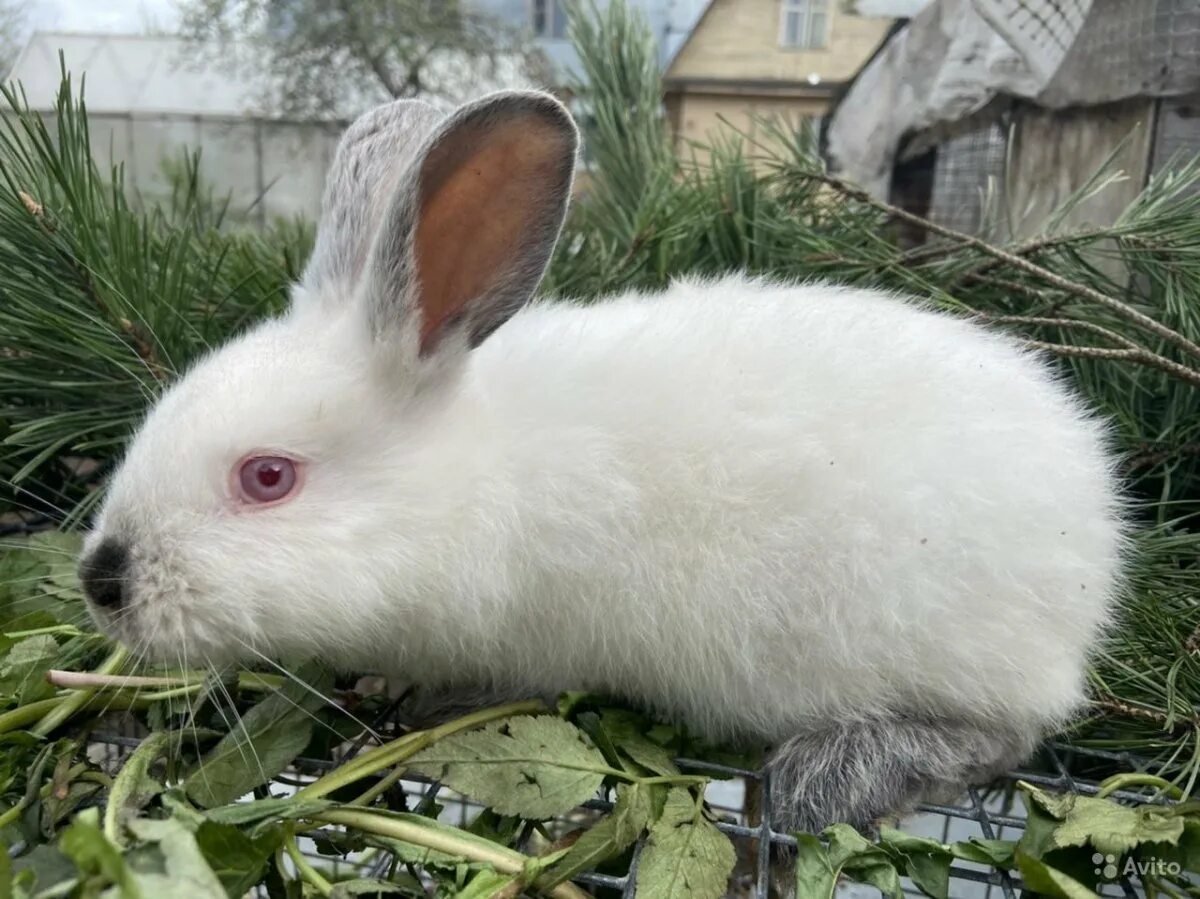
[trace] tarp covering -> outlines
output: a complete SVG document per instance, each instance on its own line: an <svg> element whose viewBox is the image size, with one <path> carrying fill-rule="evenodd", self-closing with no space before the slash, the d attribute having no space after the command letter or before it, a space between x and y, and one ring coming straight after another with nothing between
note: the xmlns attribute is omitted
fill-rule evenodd
<svg viewBox="0 0 1200 899"><path fill-rule="evenodd" d="M1049 108L1096 104L1138 96L1168 96L1200 90L1200 5L1193 0L936 0L901 29L862 71L833 112L825 137L832 168L880 197L886 195L896 152L905 136L964 121L1000 96L1020 97Z"/></svg>

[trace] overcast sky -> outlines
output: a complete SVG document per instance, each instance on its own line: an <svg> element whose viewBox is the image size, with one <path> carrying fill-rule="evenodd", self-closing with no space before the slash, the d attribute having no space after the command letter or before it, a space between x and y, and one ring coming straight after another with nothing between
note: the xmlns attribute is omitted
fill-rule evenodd
<svg viewBox="0 0 1200 899"><path fill-rule="evenodd" d="M30 10L28 25L39 30L129 32L135 33L151 29L171 29L178 22L174 0L27 0Z"/></svg>

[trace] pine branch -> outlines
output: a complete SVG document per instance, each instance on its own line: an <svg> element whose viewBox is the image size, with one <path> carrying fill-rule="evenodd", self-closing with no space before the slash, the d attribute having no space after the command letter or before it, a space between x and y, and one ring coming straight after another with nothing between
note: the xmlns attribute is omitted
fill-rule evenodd
<svg viewBox="0 0 1200 899"><path fill-rule="evenodd" d="M978 238L934 223L873 197L865 191L823 172L795 172L796 177L819 181L850 199L877 209L891 217L913 224L939 236L955 241L961 246L969 247L994 258L998 262L1038 278L1064 292L1109 309L1141 328L1182 349L1195 358L1200 359L1200 345L1121 301L1102 293L1087 285L1069 280L1019 255L992 245Z"/></svg>
<svg viewBox="0 0 1200 899"><path fill-rule="evenodd" d="M152 343L133 322L123 316L115 315L96 287L91 274L76 257L66 251L60 251L62 259L70 266L81 292L87 297L105 319L116 324L126 336L151 375L161 382L166 376L164 366L157 356ZM53 235L59 230L43 205L25 191L18 191L18 197L42 230L48 235Z"/></svg>

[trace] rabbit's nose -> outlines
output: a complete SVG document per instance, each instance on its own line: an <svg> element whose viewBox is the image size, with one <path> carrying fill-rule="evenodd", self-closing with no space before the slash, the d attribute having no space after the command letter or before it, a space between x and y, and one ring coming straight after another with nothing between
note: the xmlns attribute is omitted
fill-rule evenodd
<svg viewBox="0 0 1200 899"><path fill-rule="evenodd" d="M92 552L80 562L79 575L86 596L94 605L115 610L120 607L125 597L125 582L129 558L128 548L124 543L112 538L105 538Z"/></svg>

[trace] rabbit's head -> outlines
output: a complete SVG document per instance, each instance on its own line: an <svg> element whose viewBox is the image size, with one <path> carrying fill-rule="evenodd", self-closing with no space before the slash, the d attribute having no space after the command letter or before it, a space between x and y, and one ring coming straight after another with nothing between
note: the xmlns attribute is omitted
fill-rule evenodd
<svg viewBox="0 0 1200 899"><path fill-rule="evenodd" d="M171 662L194 664L241 656L252 647L270 652L332 652L357 637L343 622L361 616L357 597L378 596L406 578L403 549L377 558L379 516L399 502L411 505L416 523L431 490L429 465L420 474L407 462L428 450L428 434L451 426L440 413L454 402L471 351L529 299L541 278L563 222L575 164L578 134L565 108L545 94L508 92L491 95L445 117L419 101L397 101L357 119L341 141L329 177L314 252L284 316L266 322L200 361L151 411L113 479L81 563L81 577L97 623L136 651Z"/></svg>

